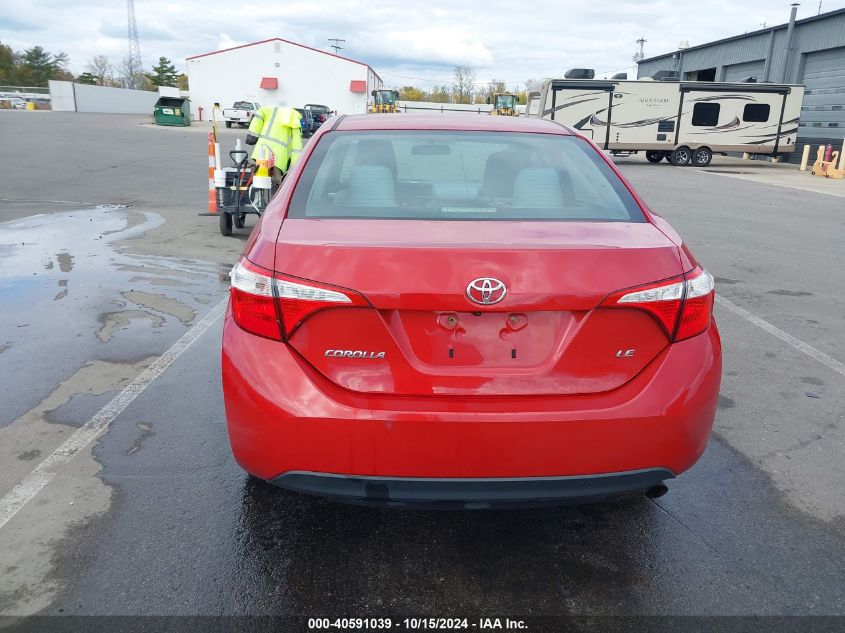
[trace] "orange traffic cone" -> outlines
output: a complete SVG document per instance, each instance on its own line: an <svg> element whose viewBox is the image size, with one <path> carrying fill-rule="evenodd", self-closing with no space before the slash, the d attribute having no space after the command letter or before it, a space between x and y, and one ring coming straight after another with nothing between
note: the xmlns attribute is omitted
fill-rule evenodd
<svg viewBox="0 0 845 633"><path fill-rule="evenodd" d="M208 133L208 212L214 214L218 213L218 210L216 196L216 191L214 185L215 153L215 148L214 137L212 133Z"/></svg>
<svg viewBox="0 0 845 633"><path fill-rule="evenodd" d="M217 215L219 211L217 203L217 193L215 187L215 168L216 160L214 136L213 133L208 133L208 189L207 212L198 215Z"/></svg>

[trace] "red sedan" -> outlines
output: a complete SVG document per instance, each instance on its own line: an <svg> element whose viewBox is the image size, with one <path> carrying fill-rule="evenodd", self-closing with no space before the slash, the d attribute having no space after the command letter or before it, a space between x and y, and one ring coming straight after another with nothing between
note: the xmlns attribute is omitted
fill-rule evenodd
<svg viewBox="0 0 845 633"><path fill-rule="evenodd" d="M665 493L665 482L691 467L705 449L716 409L721 374L721 345L713 317L714 283L668 223L650 211L612 164L591 142L554 122L514 117L362 115L331 119L315 134L257 226L232 274L231 297L223 334L222 376L229 435L235 459L248 473L288 489L352 501L397 504L422 503L482 507L495 503L548 503L592 500L630 492Z"/></svg>

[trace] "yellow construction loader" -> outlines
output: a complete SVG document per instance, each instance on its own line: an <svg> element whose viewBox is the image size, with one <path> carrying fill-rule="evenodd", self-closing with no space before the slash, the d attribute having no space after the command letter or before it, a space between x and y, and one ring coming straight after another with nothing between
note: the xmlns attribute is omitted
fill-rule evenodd
<svg viewBox="0 0 845 633"><path fill-rule="evenodd" d="M374 100L370 106L370 113L391 113L400 112L396 104L399 97L398 91L394 90L375 90L371 93Z"/></svg>
<svg viewBox="0 0 845 633"><path fill-rule="evenodd" d="M516 108L517 96L513 94L498 93L493 96L492 101L493 108L491 111L491 115L507 116L517 116Z"/></svg>

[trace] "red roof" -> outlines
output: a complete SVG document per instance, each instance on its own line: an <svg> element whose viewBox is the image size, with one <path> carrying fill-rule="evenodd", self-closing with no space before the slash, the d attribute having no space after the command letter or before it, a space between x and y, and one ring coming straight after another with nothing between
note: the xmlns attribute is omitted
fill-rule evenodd
<svg viewBox="0 0 845 633"><path fill-rule="evenodd" d="M440 130L505 131L569 135L573 134L572 130L558 123L548 120L531 117L494 116L484 113L466 112L468 113L401 114L374 114L346 116L336 124L339 130Z"/></svg>
<svg viewBox="0 0 845 633"><path fill-rule="evenodd" d="M275 41L282 42L324 54L367 67L371 71L381 80L381 77L368 64L355 60L334 54L302 44L285 39L276 37L260 41L237 46L201 54L186 57L186 61L239 49L263 44Z"/></svg>

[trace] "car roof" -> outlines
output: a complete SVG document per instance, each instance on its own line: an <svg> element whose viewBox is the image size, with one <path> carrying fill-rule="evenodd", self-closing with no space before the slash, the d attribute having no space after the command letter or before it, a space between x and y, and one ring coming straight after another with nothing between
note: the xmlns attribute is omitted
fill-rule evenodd
<svg viewBox="0 0 845 633"><path fill-rule="evenodd" d="M333 129L344 131L383 130L438 130L459 131L463 130L480 131L498 131L570 135L575 134L572 130L558 123L543 119L531 117L494 116L469 112L465 114L407 114L403 113L352 115L343 117L336 123Z"/></svg>

